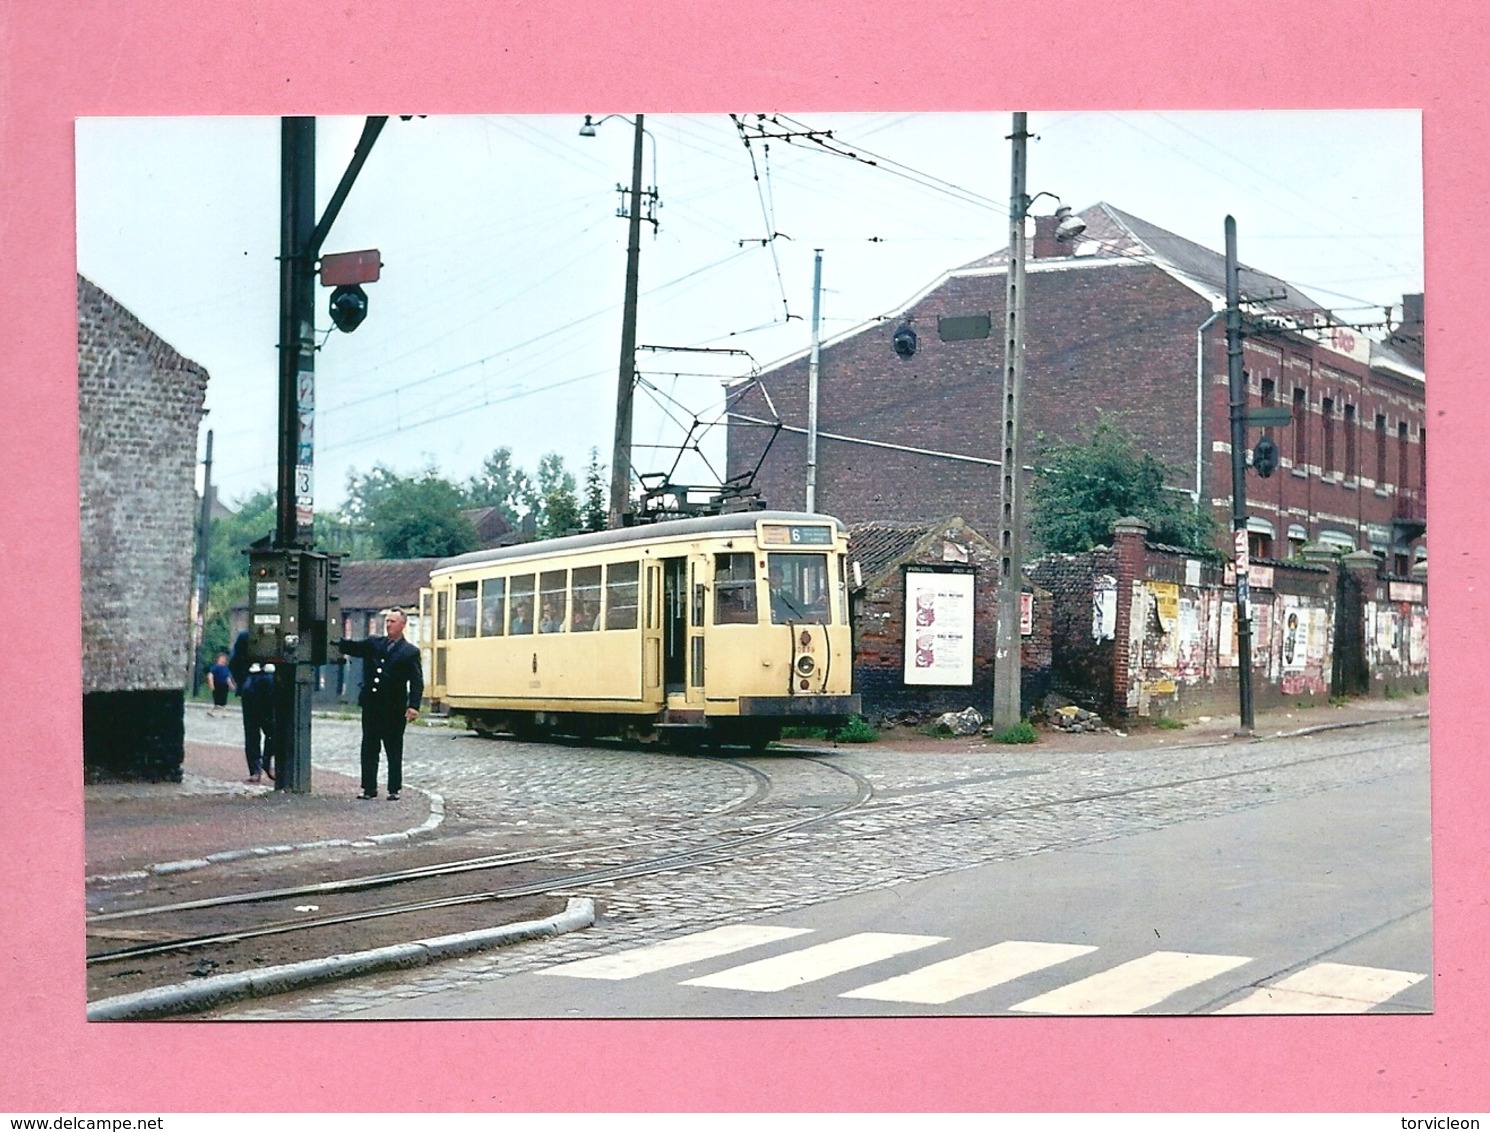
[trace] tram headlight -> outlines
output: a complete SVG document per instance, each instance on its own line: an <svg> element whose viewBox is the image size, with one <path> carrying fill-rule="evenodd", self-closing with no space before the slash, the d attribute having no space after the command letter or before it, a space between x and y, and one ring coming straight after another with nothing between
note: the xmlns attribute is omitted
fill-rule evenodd
<svg viewBox="0 0 1490 1132"><path fill-rule="evenodd" d="M802 655L797 660L795 666L798 673L802 676L810 676L815 669L815 660L810 655Z"/></svg>

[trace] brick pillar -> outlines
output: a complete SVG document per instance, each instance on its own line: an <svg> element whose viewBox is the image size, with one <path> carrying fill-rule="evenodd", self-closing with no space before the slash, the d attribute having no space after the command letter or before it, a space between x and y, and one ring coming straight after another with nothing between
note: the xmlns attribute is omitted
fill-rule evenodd
<svg viewBox="0 0 1490 1132"><path fill-rule="evenodd" d="M1115 714L1125 717L1129 712L1128 695L1131 672L1131 624L1134 582L1143 577L1146 563L1146 536L1150 528L1140 519L1128 517L1117 520L1113 525L1114 546L1117 556L1117 608L1114 635L1112 701Z"/></svg>

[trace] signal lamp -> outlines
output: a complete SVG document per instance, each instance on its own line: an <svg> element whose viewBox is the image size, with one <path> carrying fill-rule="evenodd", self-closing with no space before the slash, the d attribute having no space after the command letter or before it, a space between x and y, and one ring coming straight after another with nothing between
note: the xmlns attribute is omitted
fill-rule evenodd
<svg viewBox="0 0 1490 1132"><path fill-rule="evenodd" d="M365 319L368 309L367 295L358 284L338 286L332 293L330 299L330 314L335 327L344 332L350 332L356 329Z"/></svg>
<svg viewBox="0 0 1490 1132"><path fill-rule="evenodd" d="M1261 478L1269 478L1278 467L1280 455L1278 445L1271 437L1264 435L1258 442L1253 451L1253 468Z"/></svg>

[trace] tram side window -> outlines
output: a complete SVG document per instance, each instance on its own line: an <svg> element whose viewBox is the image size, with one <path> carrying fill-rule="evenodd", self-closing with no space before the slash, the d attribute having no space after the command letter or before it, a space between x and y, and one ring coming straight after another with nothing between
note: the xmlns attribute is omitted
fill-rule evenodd
<svg viewBox="0 0 1490 1132"><path fill-rule="evenodd" d="M445 588L438 591L436 602L436 639L445 640L449 635L448 618L450 591Z"/></svg>
<svg viewBox="0 0 1490 1132"><path fill-rule="evenodd" d="M715 604L714 621L715 625L732 624L757 624L756 587L753 553L721 553L715 555Z"/></svg>
<svg viewBox="0 0 1490 1132"><path fill-rule="evenodd" d="M609 564L606 568L606 605L605 628L610 629L635 629L637 625L639 562Z"/></svg>
<svg viewBox="0 0 1490 1132"><path fill-rule="evenodd" d="M455 611L453 636L458 639L475 637L477 632L478 582L457 583L455 591Z"/></svg>
<svg viewBox="0 0 1490 1132"><path fill-rule="evenodd" d="M512 577L510 587L510 615L508 631L512 635L524 635L534 632L533 613L534 591L534 574Z"/></svg>
<svg viewBox="0 0 1490 1132"><path fill-rule="evenodd" d="M570 624L572 632L587 632L601 628L600 612L601 606L601 567L595 566L574 569L572 573L572 587Z"/></svg>
<svg viewBox="0 0 1490 1132"><path fill-rule="evenodd" d="M564 632L565 622L568 572L564 570L542 572L539 577L540 608L538 628L540 633Z"/></svg>
<svg viewBox="0 0 1490 1132"><path fill-rule="evenodd" d="M772 553L768 555L768 567L772 624L783 624L791 622L826 623L830 621L828 558L826 554Z"/></svg>
<svg viewBox="0 0 1490 1132"><path fill-rule="evenodd" d="M501 636L505 619L505 590L506 580L502 578L489 578L482 581L481 604L481 624L480 631L482 636Z"/></svg>

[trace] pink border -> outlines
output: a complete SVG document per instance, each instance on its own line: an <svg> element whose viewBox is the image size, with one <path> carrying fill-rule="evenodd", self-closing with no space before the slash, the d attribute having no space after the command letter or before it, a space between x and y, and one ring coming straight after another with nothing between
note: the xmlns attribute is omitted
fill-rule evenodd
<svg viewBox="0 0 1490 1132"><path fill-rule="evenodd" d="M1479 318L1486 260L1487 38L1478 0L1296 3L1243 11L1173 0L1140 4L956 3L818 5L770 0L730 7L679 0L632 4L385 0L371 4L114 4L8 4L0 17L0 239L3 243L6 522L0 532L0 568L12 613L0 663L11 718L0 744L8 769L0 874L0 1108L14 1111L691 1110L1177 1110L1484 1111L1490 1104L1484 971L1490 958L1486 764L1475 741L1487 719L1484 552L1472 549L1490 484L1490 461L1474 458L1490 431L1490 408L1467 335ZM80 819L72 118L87 115L585 111L597 104L711 112L756 108L1005 110L1029 108L1422 107L1428 191L1432 466L1434 496L1434 802L1437 1013L1422 1018L1131 1020L1023 1019L823 1022L389 1024L260 1026L83 1024Z"/></svg>

